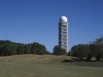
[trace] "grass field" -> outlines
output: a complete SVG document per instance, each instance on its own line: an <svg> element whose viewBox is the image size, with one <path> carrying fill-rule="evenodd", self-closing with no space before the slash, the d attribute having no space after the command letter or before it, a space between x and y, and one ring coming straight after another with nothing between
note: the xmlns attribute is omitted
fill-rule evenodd
<svg viewBox="0 0 103 77"><path fill-rule="evenodd" d="M71 57L64 56L60 56L44 55L40 56L42 55L16 55L14 56L0 57L0 77L103 77L103 62L71 62L73 63L69 62L61 62L66 59L71 59Z"/></svg>

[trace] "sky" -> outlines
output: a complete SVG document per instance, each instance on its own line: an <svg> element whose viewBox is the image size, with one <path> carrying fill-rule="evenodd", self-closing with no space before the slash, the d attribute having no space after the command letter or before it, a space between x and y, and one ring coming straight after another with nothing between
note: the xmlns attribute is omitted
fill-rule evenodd
<svg viewBox="0 0 103 77"><path fill-rule="evenodd" d="M65 16L68 18L69 28L68 27L69 31L68 33L69 35L69 51L73 45L81 44L85 44L90 42L103 35L103 0L0 0L0 40L9 40L14 42L25 43L39 42L41 44L45 45L48 50L48 51L52 52L54 46L57 45L58 45L58 26L59 20L61 16Z"/></svg>

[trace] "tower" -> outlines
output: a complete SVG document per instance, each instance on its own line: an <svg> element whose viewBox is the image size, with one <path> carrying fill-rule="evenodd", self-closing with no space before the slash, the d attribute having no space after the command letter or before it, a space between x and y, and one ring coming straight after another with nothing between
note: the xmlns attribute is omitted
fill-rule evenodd
<svg viewBox="0 0 103 77"><path fill-rule="evenodd" d="M59 22L59 47L63 48L64 49L68 52L68 20L66 16L61 16Z"/></svg>

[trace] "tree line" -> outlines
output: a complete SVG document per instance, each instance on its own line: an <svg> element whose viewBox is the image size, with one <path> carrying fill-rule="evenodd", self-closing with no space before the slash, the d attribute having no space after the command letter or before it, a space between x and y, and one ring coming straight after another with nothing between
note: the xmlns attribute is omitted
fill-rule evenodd
<svg viewBox="0 0 103 77"><path fill-rule="evenodd" d="M76 57L80 59L82 62L85 58L85 60L90 61L93 57L98 61L103 60L103 37L99 37L101 38L98 38L94 41L88 44L81 44L75 45L72 47L70 52L69 53L71 56Z"/></svg>
<svg viewBox="0 0 103 77"><path fill-rule="evenodd" d="M31 43L27 44L19 43L12 42L8 40L0 40L0 56L4 56L15 55L28 54L37 54L41 55L45 54L49 54L49 53L44 45L40 44L36 42Z"/></svg>

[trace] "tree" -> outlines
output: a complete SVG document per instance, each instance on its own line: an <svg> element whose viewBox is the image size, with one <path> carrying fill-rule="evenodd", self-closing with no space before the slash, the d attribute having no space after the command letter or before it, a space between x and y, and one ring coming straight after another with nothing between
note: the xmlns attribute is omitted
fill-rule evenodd
<svg viewBox="0 0 103 77"><path fill-rule="evenodd" d="M88 48L87 56L86 60L87 58L87 62L88 60L89 62L94 55L95 45L93 44L89 44L87 48Z"/></svg>
<svg viewBox="0 0 103 77"><path fill-rule="evenodd" d="M103 44L103 36L100 37L95 39L92 43L95 44Z"/></svg>
<svg viewBox="0 0 103 77"><path fill-rule="evenodd" d="M31 54L31 48L32 44L25 44L24 47L24 54Z"/></svg>
<svg viewBox="0 0 103 77"><path fill-rule="evenodd" d="M19 55L24 54L24 46L25 45L22 44L18 45L17 50L17 54Z"/></svg>
<svg viewBox="0 0 103 77"><path fill-rule="evenodd" d="M97 61L100 61L101 57L103 61L103 36L102 36L96 39L94 40L96 41L91 42L95 45L94 52L95 52L94 55Z"/></svg>
<svg viewBox="0 0 103 77"><path fill-rule="evenodd" d="M100 45L100 49L99 49L101 54L101 58L103 62L103 43L101 44Z"/></svg>
<svg viewBox="0 0 103 77"><path fill-rule="evenodd" d="M90 52L89 45L87 44L77 44L79 45L75 45L71 48L71 52L72 56L79 58L82 62L84 58L87 57L89 50Z"/></svg>
<svg viewBox="0 0 103 77"><path fill-rule="evenodd" d="M102 44L96 44L95 47L95 57L97 61L100 61L101 57L102 58L101 45Z"/></svg>
<svg viewBox="0 0 103 77"><path fill-rule="evenodd" d="M83 58L86 58L89 62L93 56L94 57L95 57L97 61L100 61L102 59L103 61L103 37L99 37L101 38L98 38L94 41L88 44L82 44L74 45L71 49L71 55L73 56L81 59L82 62Z"/></svg>
<svg viewBox="0 0 103 77"><path fill-rule="evenodd" d="M67 54L66 50L62 48L57 45L53 48L53 55L66 55Z"/></svg>
<svg viewBox="0 0 103 77"><path fill-rule="evenodd" d="M46 47L44 45L34 42L35 43L25 44L12 42L8 40L0 40L0 56L4 56L13 55L19 54L17 55L24 54L40 54L38 55L48 54Z"/></svg>
<svg viewBox="0 0 103 77"><path fill-rule="evenodd" d="M46 48L44 45L34 42L33 44L32 42L31 51L32 54L37 54L41 55L46 54L47 49Z"/></svg>
<svg viewBox="0 0 103 77"><path fill-rule="evenodd" d="M71 56L71 52L70 50L67 54L67 56Z"/></svg>

